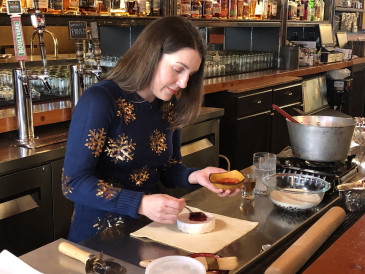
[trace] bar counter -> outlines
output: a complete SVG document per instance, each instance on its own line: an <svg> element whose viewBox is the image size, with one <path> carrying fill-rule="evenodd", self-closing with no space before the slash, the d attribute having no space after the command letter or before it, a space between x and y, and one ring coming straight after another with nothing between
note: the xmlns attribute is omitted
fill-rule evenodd
<svg viewBox="0 0 365 274"><path fill-rule="evenodd" d="M274 69L234 75L204 79L204 93L207 94L232 89L238 89L241 91L248 91L275 85L283 84L300 79L305 76L312 75L328 71L350 67L354 65L365 63L365 57L363 57L347 61L325 64L309 67L301 67L295 70L284 70ZM72 110L70 101L64 101L35 104L33 106L34 126L40 126L59 122L70 121ZM18 125L15 109L13 108L8 108L6 109L0 109L0 133L18 130Z"/></svg>

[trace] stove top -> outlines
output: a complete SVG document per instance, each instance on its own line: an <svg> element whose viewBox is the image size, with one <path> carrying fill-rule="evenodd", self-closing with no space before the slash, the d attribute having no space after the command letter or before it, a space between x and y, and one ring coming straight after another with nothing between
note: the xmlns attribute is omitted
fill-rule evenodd
<svg viewBox="0 0 365 274"><path fill-rule="evenodd" d="M351 179L355 177L358 171L357 164L351 161L354 159L355 155L351 156L348 156L347 160L342 161L330 162L316 162L308 161L294 157L289 146L281 152L277 156L277 172L286 173L290 173L311 175L325 180L331 183L332 186L337 186L337 185L349 182Z"/></svg>

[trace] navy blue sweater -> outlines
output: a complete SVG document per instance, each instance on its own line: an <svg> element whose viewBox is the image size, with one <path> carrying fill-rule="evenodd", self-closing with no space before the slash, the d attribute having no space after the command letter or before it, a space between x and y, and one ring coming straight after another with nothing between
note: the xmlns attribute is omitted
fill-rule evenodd
<svg viewBox="0 0 365 274"><path fill-rule="evenodd" d="M181 130L174 130L168 129L171 121L171 103L162 101L156 98L152 103L145 100L136 93L128 93L119 88L113 81L101 81L86 90L80 98L73 112L70 126L63 172L62 183L63 192L66 197L74 202L75 210L68 239L75 242L79 242L111 227L126 222L132 218L138 218L138 209L143 195L157 193L159 180L165 185L169 187L179 186L186 187L190 186L187 179L190 174L197 169L193 168L187 168L182 164L180 151L181 141Z"/></svg>

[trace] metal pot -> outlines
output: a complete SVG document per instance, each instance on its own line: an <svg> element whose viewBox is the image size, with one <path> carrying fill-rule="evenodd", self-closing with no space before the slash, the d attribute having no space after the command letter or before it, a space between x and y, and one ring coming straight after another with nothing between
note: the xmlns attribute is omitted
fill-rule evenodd
<svg viewBox="0 0 365 274"><path fill-rule="evenodd" d="M350 147L351 141L356 123L354 119L350 118L346 118L329 116L293 116L300 123L296 123L286 120L293 154L298 158L311 161L326 162L340 161L346 159Z"/></svg>

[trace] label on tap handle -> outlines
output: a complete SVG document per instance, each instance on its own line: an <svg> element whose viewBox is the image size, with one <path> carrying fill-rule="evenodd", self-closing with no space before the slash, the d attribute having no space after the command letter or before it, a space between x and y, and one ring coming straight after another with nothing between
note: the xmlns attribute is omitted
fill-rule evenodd
<svg viewBox="0 0 365 274"><path fill-rule="evenodd" d="M13 36L13 40L15 57L17 61L23 61L27 60L26 45L25 47L23 31L22 27L21 18L20 16L12 16L11 19L12 30Z"/></svg>

